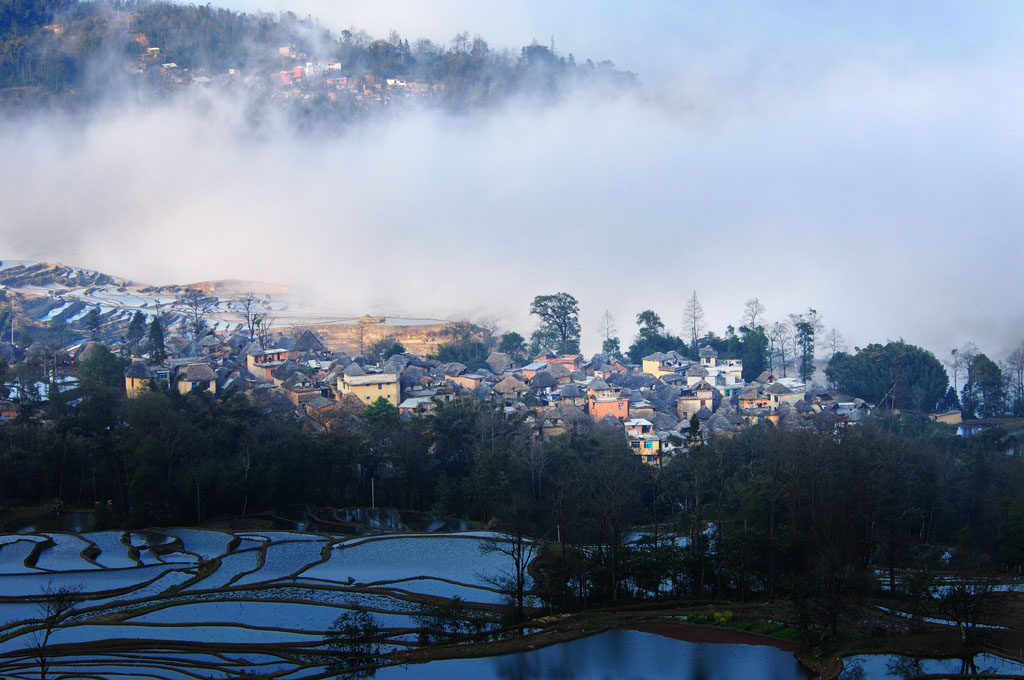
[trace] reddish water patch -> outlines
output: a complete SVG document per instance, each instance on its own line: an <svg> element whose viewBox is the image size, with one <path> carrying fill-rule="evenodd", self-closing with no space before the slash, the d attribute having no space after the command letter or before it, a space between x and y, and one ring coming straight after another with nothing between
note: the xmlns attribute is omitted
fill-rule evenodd
<svg viewBox="0 0 1024 680"><path fill-rule="evenodd" d="M678 640L697 643L717 643L771 646L786 652L794 652L798 649L795 643L776 639L750 632L718 628L712 628L679 623L664 623L647 623L622 626L622 629L656 634Z"/></svg>

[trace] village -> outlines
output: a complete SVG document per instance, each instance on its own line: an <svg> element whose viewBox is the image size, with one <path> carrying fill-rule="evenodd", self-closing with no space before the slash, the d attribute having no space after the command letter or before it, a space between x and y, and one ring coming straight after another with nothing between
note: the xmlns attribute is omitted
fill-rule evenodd
<svg viewBox="0 0 1024 680"><path fill-rule="evenodd" d="M766 371L746 385L742 378L742 363L736 359L721 359L711 347L700 348L698 361L690 361L674 351L647 355L638 366L597 353L588 360L581 354L543 354L519 366L507 354L492 350L481 368L471 371L463 364L399 352L370 361L361 356L331 351L310 329L292 335L272 334L262 343L241 331L220 335L211 331L194 340L180 334L167 335L164 360L154 363L146 341L119 344L114 349L125 354L130 363L124 371L125 394L130 399L152 389L173 389L180 393L205 392L220 398L235 390L243 392L269 412L291 412L314 432L347 426L381 400L397 410L401 418L428 416L441 404L462 400L484 401L510 412L523 412L538 438L551 438L569 431L598 426L619 430L643 462L653 466L685 448L691 438L727 435L766 421L784 428L830 430L858 423L872 406L859 399L847 400L793 378L775 376ZM22 362L46 362L40 346L23 350L7 341L0 344L0 358L13 367ZM96 340L78 346L71 363L79 364L107 348ZM18 419L19 409L15 401L3 401L0 406L4 422ZM363 317L363 324L380 323L382 318Z"/></svg>
<svg viewBox="0 0 1024 680"><path fill-rule="evenodd" d="M266 95L273 100L290 101L321 101L333 104L342 103L358 109L380 108L408 102L423 101L443 96L445 85L420 79L385 78L370 72L356 76L343 73L341 62L336 60L312 60L308 55L297 53L292 46L279 47L279 55L285 67L265 74L244 73L241 69L230 68L218 73L206 67L189 68L172 61L162 62L160 47L148 47L138 60L127 65L128 72L153 84L176 89L191 87L242 87L251 92Z"/></svg>
<svg viewBox="0 0 1024 680"><path fill-rule="evenodd" d="M520 413L539 440L599 426L619 432L642 462L656 467L693 444L766 423L789 430L835 432L863 421L876 405L810 381L767 370L745 381L743 362L703 343L690 359L677 351L653 352L634 363L617 354L560 353L552 350L501 352L496 332L463 323L365 316L326 323L330 316L293 312L288 296L239 295L237 282L210 282L205 289L145 287L87 270L23 261L7 261L0 271L6 295L20 295L19 308L38 317L37 332L79 335L80 339L0 343L0 361L6 365L5 398L0 403L0 422L46 418L42 405L52 392L75 404L79 367L96 353L110 353L124 368L124 395L131 400L152 389L207 393L218 400L239 391L266 413L291 414L311 433L358 428L368 407L394 408L400 418L429 417L440 405L463 401L491 403L509 414ZM472 341L483 354L468 367L440 350L459 341ZM959 427L962 435L973 432L955 411L927 414L931 420ZM157 324L161 338L152 336Z"/></svg>

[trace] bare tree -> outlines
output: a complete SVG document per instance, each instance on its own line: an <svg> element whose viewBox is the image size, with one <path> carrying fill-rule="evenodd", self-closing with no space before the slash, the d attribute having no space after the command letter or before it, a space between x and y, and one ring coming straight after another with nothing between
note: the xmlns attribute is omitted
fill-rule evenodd
<svg viewBox="0 0 1024 680"><path fill-rule="evenodd" d="M829 350L829 359L835 356L836 353L845 351L848 349L844 336L834 327L823 337L824 345Z"/></svg>
<svg viewBox="0 0 1024 680"><path fill-rule="evenodd" d="M801 315L804 321L810 324L816 337L821 336L824 332L824 324L819 313L813 308L808 308L807 312Z"/></svg>
<svg viewBox="0 0 1024 680"><path fill-rule="evenodd" d="M39 666L40 680L46 680L46 675L51 663L51 657L48 646L52 634L62 623L77 604L80 598L81 587L63 586L55 588L49 584L44 591L40 600L37 605L42 627L32 634L32 648L34 657Z"/></svg>
<svg viewBox="0 0 1024 680"><path fill-rule="evenodd" d="M486 541L480 545L480 553L499 553L511 559L511 568L506 568L501 574L485 576L485 579L501 590L511 601L513 605L514 621L519 622L525 618L525 602L528 578L528 566L539 553L540 547L539 542L526 536L522 531L515 529Z"/></svg>
<svg viewBox="0 0 1024 680"><path fill-rule="evenodd" d="M757 297L746 300L742 320L742 324L748 328L753 329L758 325L758 321L762 318L766 311L765 307Z"/></svg>
<svg viewBox="0 0 1024 680"><path fill-rule="evenodd" d="M358 322L359 352L359 356L365 358L366 325Z"/></svg>
<svg viewBox="0 0 1024 680"><path fill-rule="evenodd" d="M793 335L789 324L785 322L776 322L771 325L768 332L769 344L769 360L770 370L773 374L777 369L785 377L794 354L791 348L793 340Z"/></svg>
<svg viewBox="0 0 1024 680"><path fill-rule="evenodd" d="M256 319L256 325L255 329L256 337L260 347L264 349L268 348L269 337L274 324L277 318L267 313L265 313ZM360 326L361 332L363 327Z"/></svg>
<svg viewBox="0 0 1024 680"><path fill-rule="evenodd" d="M490 346L494 344L496 335L500 325L500 318L496 315L491 314L480 318L475 324L481 328L486 332L486 336L484 340L485 345Z"/></svg>
<svg viewBox="0 0 1024 680"><path fill-rule="evenodd" d="M602 336L603 340L608 340L614 337L617 337L617 326L614 319L609 310L606 310L600 321L598 330Z"/></svg>
<svg viewBox="0 0 1024 680"><path fill-rule="evenodd" d="M809 307L807 312L802 314L788 314L789 322L792 354L797 365L799 377L802 381L809 382L814 373L814 359L816 351L815 339L822 333L823 324L817 311Z"/></svg>
<svg viewBox="0 0 1024 680"><path fill-rule="evenodd" d="M967 566L954 566L954 573L939 586L929 589L929 593L936 602L939 610L943 615L956 623L963 644L968 644L974 641L983 619L996 608L992 596L995 589L992 582L982 576L980 572Z"/></svg>
<svg viewBox="0 0 1024 680"><path fill-rule="evenodd" d="M451 39L451 48L454 53L459 54L467 53L469 51L470 39L470 34L466 31L458 33Z"/></svg>
<svg viewBox="0 0 1024 680"><path fill-rule="evenodd" d="M256 330L260 320L266 312L264 304L253 291L244 294L238 299L231 303L231 309L242 318L245 327L248 333L250 341L256 339Z"/></svg>
<svg viewBox="0 0 1024 680"><path fill-rule="evenodd" d="M957 348L952 348L950 351L950 359L943 361L943 363L952 378L954 392L958 391L957 387L958 378L963 368L963 360Z"/></svg>
<svg viewBox="0 0 1024 680"><path fill-rule="evenodd" d="M796 371L798 371L798 358L800 350L795 326L791 322L788 327L789 332L787 337L788 341L788 355L790 358L789 365Z"/></svg>
<svg viewBox="0 0 1024 680"><path fill-rule="evenodd" d="M969 375L974 359L978 353L978 347L972 342L968 341L959 348L955 348L951 350L951 358L946 364L950 372L953 379L953 385L954 391L958 391L958 378L962 375L965 379L965 383Z"/></svg>
<svg viewBox="0 0 1024 680"><path fill-rule="evenodd" d="M200 289L188 288L179 297L179 302L185 309L185 313L194 339L198 339L202 332L206 327L206 317L217 304L217 298L205 295Z"/></svg>
<svg viewBox="0 0 1024 680"><path fill-rule="evenodd" d="M696 289L687 301L686 307L684 311L683 324L684 335L689 335L691 342L691 351L696 352L698 339L704 331L705 319L703 309L698 299Z"/></svg>
<svg viewBox="0 0 1024 680"><path fill-rule="evenodd" d="M1022 341L1010 354L1007 360L1007 369L1006 373L1010 376L1011 384L1012 406L1015 411L1019 410L1024 404L1024 341Z"/></svg>

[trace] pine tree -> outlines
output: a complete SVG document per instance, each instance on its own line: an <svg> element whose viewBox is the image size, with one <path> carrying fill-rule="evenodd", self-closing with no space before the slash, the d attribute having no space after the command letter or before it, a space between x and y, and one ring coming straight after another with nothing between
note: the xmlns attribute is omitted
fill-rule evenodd
<svg viewBox="0 0 1024 680"><path fill-rule="evenodd" d="M148 333L150 360L156 363L162 363L166 358L166 351L164 341L164 333L159 317L155 317L149 326Z"/></svg>
<svg viewBox="0 0 1024 680"><path fill-rule="evenodd" d="M93 307L86 315L84 318L84 324L90 333L90 337L94 339L98 336L100 325L100 314L97 307Z"/></svg>
<svg viewBox="0 0 1024 680"><path fill-rule="evenodd" d="M145 321L145 316L142 312L137 310L133 315L130 322L127 333L127 339L133 342L141 340L144 335L146 330Z"/></svg>

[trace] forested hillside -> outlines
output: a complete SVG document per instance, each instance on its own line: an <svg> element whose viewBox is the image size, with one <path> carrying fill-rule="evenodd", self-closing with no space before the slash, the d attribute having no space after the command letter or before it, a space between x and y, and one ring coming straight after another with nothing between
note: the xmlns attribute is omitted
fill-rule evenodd
<svg viewBox="0 0 1024 680"><path fill-rule="evenodd" d="M45 101L104 97L129 85L133 93L142 84L158 91L218 78L260 87L302 86L305 94L323 94L323 83L333 87L342 78L372 82L378 91L367 93L379 97L380 82L388 79L424 83L422 90L450 109L497 102L511 94L527 92L552 97L569 84L595 84L628 89L636 86L636 75L618 70L609 62L576 61L573 55L561 56L550 47L532 44L517 51L492 49L483 38L461 33L444 46L424 39L411 42L394 32L385 39L375 39L361 31L346 30L336 36L311 18L301 19L292 13L251 15L205 5L182 5L150 0L0 0L0 86L7 100ZM329 72L331 79L311 78Z"/></svg>

